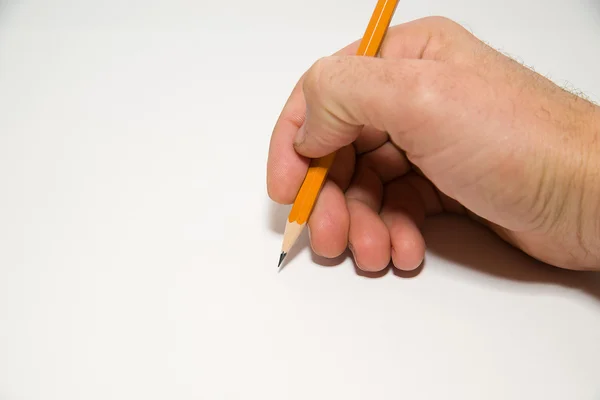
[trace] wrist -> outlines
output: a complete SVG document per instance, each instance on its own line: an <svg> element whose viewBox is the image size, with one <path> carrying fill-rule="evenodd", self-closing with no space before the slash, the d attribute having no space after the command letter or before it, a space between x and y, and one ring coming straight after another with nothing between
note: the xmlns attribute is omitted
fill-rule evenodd
<svg viewBox="0 0 600 400"><path fill-rule="evenodd" d="M573 122L568 128L559 130L555 137L560 140L551 146L559 151L552 154L544 168L547 172L549 184L545 189L549 191L546 214L553 216L544 220L549 223L544 230L549 238L546 249L552 256L550 263L559 267L576 270L600 270L600 123L600 109L591 110L589 107L585 113L567 113Z"/></svg>
<svg viewBox="0 0 600 400"><path fill-rule="evenodd" d="M582 183L583 189L580 214L580 229L581 241L587 256L583 263L583 268L588 269L600 270L600 107L595 106L590 118L590 122L588 126L589 146L586 146L586 153L585 178Z"/></svg>

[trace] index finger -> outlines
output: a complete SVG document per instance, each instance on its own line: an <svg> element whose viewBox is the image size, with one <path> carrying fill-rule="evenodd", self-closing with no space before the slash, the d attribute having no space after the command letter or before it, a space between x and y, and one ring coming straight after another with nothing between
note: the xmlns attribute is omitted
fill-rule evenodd
<svg viewBox="0 0 600 400"><path fill-rule="evenodd" d="M269 196L272 200L281 204L291 204L294 200L297 193L307 172L310 160L298 154L294 149L293 142L296 133L304 121L306 109L302 87L303 87L304 74L295 86L282 111L277 121L273 131L270 143L267 166L267 188ZM351 55L357 51L359 43L357 40L334 54L339 55Z"/></svg>

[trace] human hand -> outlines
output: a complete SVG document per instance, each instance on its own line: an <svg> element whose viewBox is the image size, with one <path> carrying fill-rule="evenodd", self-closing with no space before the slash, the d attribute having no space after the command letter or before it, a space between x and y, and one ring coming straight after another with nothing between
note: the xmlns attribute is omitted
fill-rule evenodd
<svg viewBox="0 0 600 400"><path fill-rule="evenodd" d="M381 271L392 261L396 269L409 270L417 268L424 258L425 244L419 228L426 217L443 212L465 214L486 225L508 242L541 261L568 269L600 269L600 109L591 103L560 88L548 80L489 47L457 24L444 18L430 17L390 28L378 58L354 56L358 42L316 62L299 81L277 121L270 144L267 174L268 193L273 200L282 204L292 203L307 171L309 160L338 150L337 156L308 223L311 245L315 253L328 258L337 257L349 246L359 268L368 271Z"/></svg>

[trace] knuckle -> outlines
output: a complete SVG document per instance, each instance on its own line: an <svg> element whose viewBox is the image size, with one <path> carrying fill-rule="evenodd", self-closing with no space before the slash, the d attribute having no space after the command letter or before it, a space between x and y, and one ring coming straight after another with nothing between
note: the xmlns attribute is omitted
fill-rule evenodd
<svg viewBox="0 0 600 400"><path fill-rule="evenodd" d="M431 107L439 106L443 104L454 105L461 103L472 98L471 93L479 92L491 96L493 95L493 89L486 81L471 73L452 66L441 65L423 72L419 74L419 78L415 81L415 91L416 101L420 103L424 109L434 111ZM477 111L484 112L483 105L478 105Z"/></svg>
<svg viewBox="0 0 600 400"><path fill-rule="evenodd" d="M426 18L427 22L432 25L430 26L433 28L440 31L446 31L459 30L463 29L461 25L453 20L447 17L441 16L432 16Z"/></svg>
<svg viewBox="0 0 600 400"><path fill-rule="evenodd" d="M428 17L427 25L430 37L429 38L426 51L430 54L435 54L433 58L443 60L451 58L455 55L457 49L460 49L469 42L469 39L474 37L465 27L451 19L440 16Z"/></svg>
<svg viewBox="0 0 600 400"><path fill-rule="evenodd" d="M326 77L328 68L329 60L326 58L321 58L316 61L307 72L303 87L305 95L308 98L314 97L318 98L322 94L323 90L323 85L324 77Z"/></svg>
<svg viewBox="0 0 600 400"><path fill-rule="evenodd" d="M456 36L456 35L467 31L464 26L453 20L447 17L441 16L432 16L423 18L423 24L433 37L446 38L451 38Z"/></svg>
<svg viewBox="0 0 600 400"><path fill-rule="evenodd" d="M306 97L313 100L317 100L324 98L334 84L339 83L345 75L343 71L345 68L346 61L343 57L330 56L318 59L307 72L303 89Z"/></svg>
<svg viewBox="0 0 600 400"><path fill-rule="evenodd" d="M438 71L438 73L429 73L421 72L416 74L416 79L412 82L413 100L414 104L416 104L420 110L429 110L433 105L440 104L443 100L445 90L443 89L445 78L443 71Z"/></svg>

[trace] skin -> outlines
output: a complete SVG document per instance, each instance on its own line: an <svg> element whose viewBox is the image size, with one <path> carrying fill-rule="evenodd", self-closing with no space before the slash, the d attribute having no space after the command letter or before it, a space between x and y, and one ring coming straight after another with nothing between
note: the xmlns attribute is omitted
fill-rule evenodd
<svg viewBox="0 0 600 400"><path fill-rule="evenodd" d="M489 227L503 239L533 257L554 266L576 270L600 270L600 107L565 90L488 46L459 25L445 18L429 17L390 28L378 58L354 56L358 42L316 62L301 78L279 116L271 139L267 169L267 183L269 198L281 204L292 204L307 171L309 159L339 151L308 223L313 252L328 258L338 257L349 247L360 270L380 271L392 263L398 270L417 269L424 259L425 243L420 228L426 217L445 212L464 214Z"/></svg>

